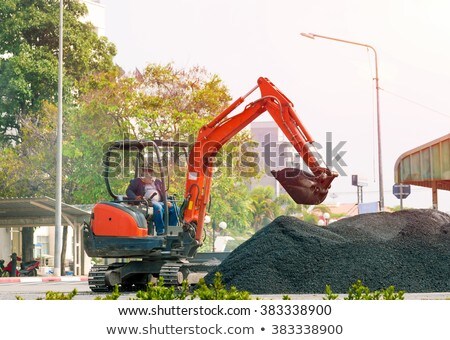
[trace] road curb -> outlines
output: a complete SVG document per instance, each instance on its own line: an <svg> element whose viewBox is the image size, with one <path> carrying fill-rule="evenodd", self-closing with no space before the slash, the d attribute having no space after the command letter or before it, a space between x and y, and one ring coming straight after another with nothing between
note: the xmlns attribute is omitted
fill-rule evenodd
<svg viewBox="0 0 450 340"><path fill-rule="evenodd" d="M47 276L45 277L4 277L0 278L0 284L5 283L22 283L47 282L77 282L86 281L88 280L87 276Z"/></svg>

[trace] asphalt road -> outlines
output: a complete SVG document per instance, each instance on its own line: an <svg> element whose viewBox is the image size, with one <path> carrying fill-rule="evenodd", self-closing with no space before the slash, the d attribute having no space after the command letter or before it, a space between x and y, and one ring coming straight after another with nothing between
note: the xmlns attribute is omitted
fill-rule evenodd
<svg viewBox="0 0 450 340"><path fill-rule="evenodd" d="M68 293L73 291L73 289L77 289L77 295L72 299L77 300L93 300L97 297L104 297L106 293L95 293L91 292L87 281L76 282L32 282L10 283L0 283L0 300L16 300L17 295L25 300L29 300L44 299L47 291ZM450 292L442 293L423 293L405 294L405 300L439 300L443 299L450 300ZM288 294L292 300L322 300L324 294L301 294L303 295ZM254 295L253 298L280 300L282 299L282 295ZM135 293L121 293L120 299L129 299L135 297Z"/></svg>
<svg viewBox="0 0 450 340"><path fill-rule="evenodd" d="M107 293L92 293L88 285L88 282L84 281L82 282L78 281L76 282L32 282L10 283L0 283L0 300L15 300L19 297L25 300L30 300L45 299L46 293L50 291L56 292L69 293L76 289L77 293L73 299L74 300L93 300L97 297L104 297ZM132 292L128 293L121 293L120 299L127 299L135 297L135 293Z"/></svg>
<svg viewBox="0 0 450 340"><path fill-rule="evenodd" d="M67 293L72 291L76 288L80 296L84 296L88 297L91 293L87 282L24 282L20 283L0 283L0 300L15 300L17 295L26 300L34 300L40 298L45 298L46 292L50 291ZM95 298L94 296L89 298Z"/></svg>

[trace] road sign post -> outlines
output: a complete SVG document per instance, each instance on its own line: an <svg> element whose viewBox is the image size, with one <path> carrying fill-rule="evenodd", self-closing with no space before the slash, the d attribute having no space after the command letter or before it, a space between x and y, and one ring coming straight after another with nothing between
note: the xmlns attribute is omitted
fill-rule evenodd
<svg viewBox="0 0 450 340"><path fill-rule="evenodd" d="M357 204L363 203L363 186L367 186L367 182L364 180L360 179L358 175L352 175L352 184L353 186L357 186Z"/></svg>
<svg viewBox="0 0 450 340"><path fill-rule="evenodd" d="M394 184L393 187L393 193L399 200L400 198L400 209L403 210L403 199L407 198L411 192L411 186L408 184Z"/></svg>

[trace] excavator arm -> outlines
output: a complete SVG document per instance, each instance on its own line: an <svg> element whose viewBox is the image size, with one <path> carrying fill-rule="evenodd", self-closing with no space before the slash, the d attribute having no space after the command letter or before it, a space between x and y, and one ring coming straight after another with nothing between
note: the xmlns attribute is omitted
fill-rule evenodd
<svg viewBox="0 0 450 340"><path fill-rule="evenodd" d="M269 113L307 165L311 173L306 172L296 168L288 168L277 171L272 171L273 176L277 179L297 204L320 204L326 197L331 183L338 174L325 167L321 167L314 153L310 148L314 141L295 113L292 102L272 83L266 78L260 77L258 81L258 85L246 94L236 100L213 120L201 128L196 141L189 155L188 167L185 196L185 207L183 217L185 227L195 229L195 239L200 242L203 231L204 218L209 200L212 180L212 171L214 158L223 145L255 119L266 111ZM231 117L228 117L245 99L259 87L262 97L246 105L243 111Z"/></svg>

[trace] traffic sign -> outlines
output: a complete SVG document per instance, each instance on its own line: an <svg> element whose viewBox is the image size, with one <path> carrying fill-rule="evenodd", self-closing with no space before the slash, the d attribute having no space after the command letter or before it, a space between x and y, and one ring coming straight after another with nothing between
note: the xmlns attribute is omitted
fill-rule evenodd
<svg viewBox="0 0 450 340"><path fill-rule="evenodd" d="M394 184L393 187L393 194L399 199L404 199L408 197L411 192L411 186L408 184Z"/></svg>
<svg viewBox="0 0 450 340"><path fill-rule="evenodd" d="M355 186L367 186L368 184L366 179L362 178L357 175L352 175L352 185Z"/></svg>

